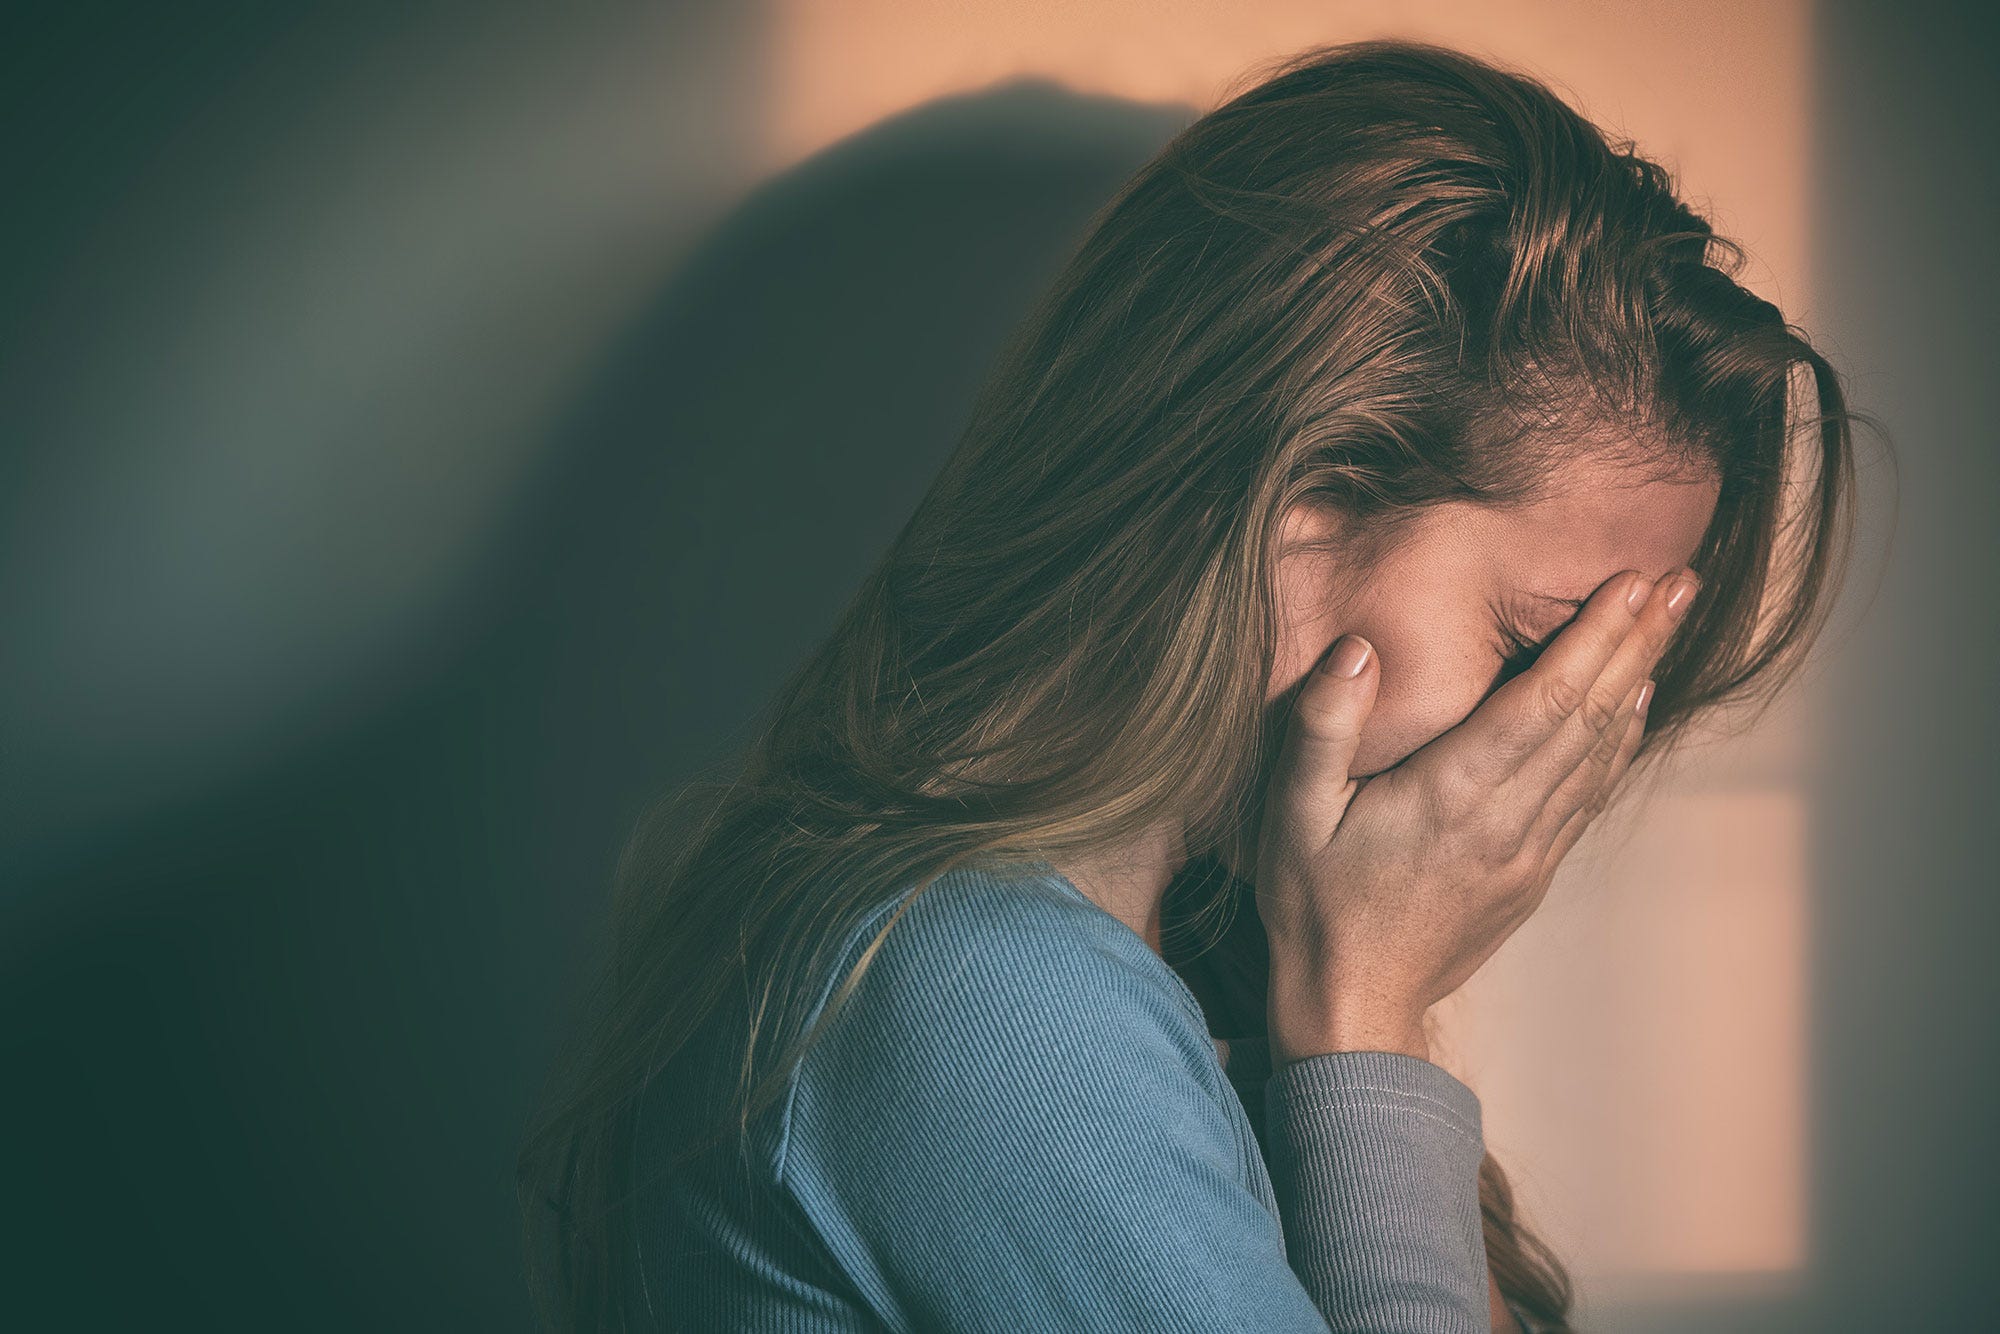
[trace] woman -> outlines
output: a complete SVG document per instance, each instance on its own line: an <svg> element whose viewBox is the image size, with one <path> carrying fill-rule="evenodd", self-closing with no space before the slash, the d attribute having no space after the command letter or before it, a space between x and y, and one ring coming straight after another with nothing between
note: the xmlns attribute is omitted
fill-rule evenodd
<svg viewBox="0 0 2000 1334"><path fill-rule="evenodd" d="M688 790L639 833L620 868L615 944L590 1027L521 1160L533 1280L558 1328L1567 1329L1568 1279L1514 1213L1505 1176L1483 1151L1476 1094L1430 1060L1423 1019L1535 909L1557 865L1640 756L1661 755L1700 713L1771 696L1823 624L1849 522L1850 425L1836 373L1773 307L1732 281L1743 257L1674 195L1666 172L1605 138L1539 83L1431 45L1379 41L1309 51L1186 129L1112 201L987 384L958 449L828 640L789 682L740 772ZM1814 464L1802 491L1786 482L1794 437ZM1794 370L1817 401L1809 417L1792 410Z"/></svg>

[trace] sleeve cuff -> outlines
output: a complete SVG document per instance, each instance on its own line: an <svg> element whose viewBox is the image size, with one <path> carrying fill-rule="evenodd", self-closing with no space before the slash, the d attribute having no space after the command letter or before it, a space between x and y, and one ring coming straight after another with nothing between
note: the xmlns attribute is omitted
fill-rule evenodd
<svg viewBox="0 0 2000 1334"><path fill-rule="evenodd" d="M1269 1075L1266 1084L1266 1107L1274 1109L1286 1103L1308 1106L1378 1104L1382 1110L1400 1109L1435 1119L1466 1140L1475 1152L1475 1160L1484 1154L1482 1108L1473 1090L1438 1064L1399 1052L1353 1051L1316 1055L1285 1063Z"/></svg>
<svg viewBox="0 0 2000 1334"><path fill-rule="evenodd" d="M1365 1051L1314 1055L1282 1065L1267 1081L1265 1114L1271 1172L1290 1262L1334 1331L1376 1334L1481 1334L1491 1328L1478 1173L1485 1153L1480 1103L1472 1090L1440 1066L1407 1054Z"/></svg>

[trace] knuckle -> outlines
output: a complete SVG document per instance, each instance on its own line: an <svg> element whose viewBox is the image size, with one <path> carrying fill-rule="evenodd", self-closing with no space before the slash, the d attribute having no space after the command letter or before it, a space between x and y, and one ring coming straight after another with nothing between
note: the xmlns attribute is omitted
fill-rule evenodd
<svg viewBox="0 0 2000 1334"><path fill-rule="evenodd" d="M1542 692L1545 705L1554 716L1564 718L1571 716L1584 704L1584 691L1567 678L1553 674L1544 684Z"/></svg>
<svg viewBox="0 0 2000 1334"><path fill-rule="evenodd" d="M1524 833L1513 842L1504 864L1511 877L1518 883L1532 880L1539 873L1542 860L1541 851Z"/></svg>
<svg viewBox="0 0 2000 1334"><path fill-rule="evenodd" d="M1616 702L1607 700L1600 695L1594 694L1586 698L1581 707L1581 712L1588 727L1595 732L1602 732L1610 729L1618 714L1618 706Z"/></svg>
<svg viewBox="0 0 2000 1334"><path fill-rule="evenodd" d="M1500 877L1504 886L1504 900L1523 916L1532 913L1538 887L1543 877L1542 859L1523 846L1501 868Z"/></svg>
<svg viewBox="0 0 2000 1334"><path fill-rule="evenodd" d="M1540 864L1540 858L1529 858L1527 840L1516 840L1498 852L1494 866L1494 874L1510 895L1519 894L1534 877L1534 873Z"/></svg>
<svg viewBox="0 0 2000 1334"><path fill-rule="evenodd" d="M1447 767L1432 775L1424 790L1432 815L1441 821L1454 819L1468 809L1477 810L1480 805L1475 783L1470 775L1455 767Z"/></svg>
<svg viewBox="0 0 2000 1334"><path fill-rule="evenodd" d="M1593 750L1593 757L1601 764L1611 764L1626 743L1629 728L1618 726L1614 718L1606 727L1602 736Z"/></svg>
<svg viewBox="0 0 2000 1334"><path fill-rule="evenodd" d="M1526 850L1528 827L1503 803L1494 802L1485 807L1480 818L1472 823L1476 850L1482 865L1504 877L1511 877L1518 869L1518 863Z"/></svg>

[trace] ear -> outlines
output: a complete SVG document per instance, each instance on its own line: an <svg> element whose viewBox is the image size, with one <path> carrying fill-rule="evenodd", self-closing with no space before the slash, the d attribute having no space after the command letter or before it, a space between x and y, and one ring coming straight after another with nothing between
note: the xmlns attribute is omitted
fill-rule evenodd
<svg viewBox="0 0 2000 1334"><path fill-rule="evenodd" d="M1277 618L1272 678L1267 685L1267 702L1295 684L1341 632L1333 622L1352 590L1353 571L1349 554L1352 521L1345 513L1320 501L1296 501L1280 519L1280 534L1272 562L1273 598Z"/></svg>
<svg viewBox="0 0 2000 1334"><path fill-rule="evenodd" d="M1350 520L1343 511L1321 499L1308 497L1292 503L1280 518L1279 559L1315 547L1337 548L1349 536Z"/></svg>

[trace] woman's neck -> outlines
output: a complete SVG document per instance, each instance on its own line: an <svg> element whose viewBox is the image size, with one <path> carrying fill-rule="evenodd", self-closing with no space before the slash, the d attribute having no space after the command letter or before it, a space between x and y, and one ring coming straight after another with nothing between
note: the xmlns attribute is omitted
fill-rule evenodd
<svg viewBox="0 0 2000 1334"><path fill-rule="evenodd" d="M1094 850L1085 855L1049 863L1107 912L1122 921L1159 953L1162 948L1162 908L1168 886L1187 861L1183 822L1179 817L1164 817L1137 837L1123 844Z"/></svg>

